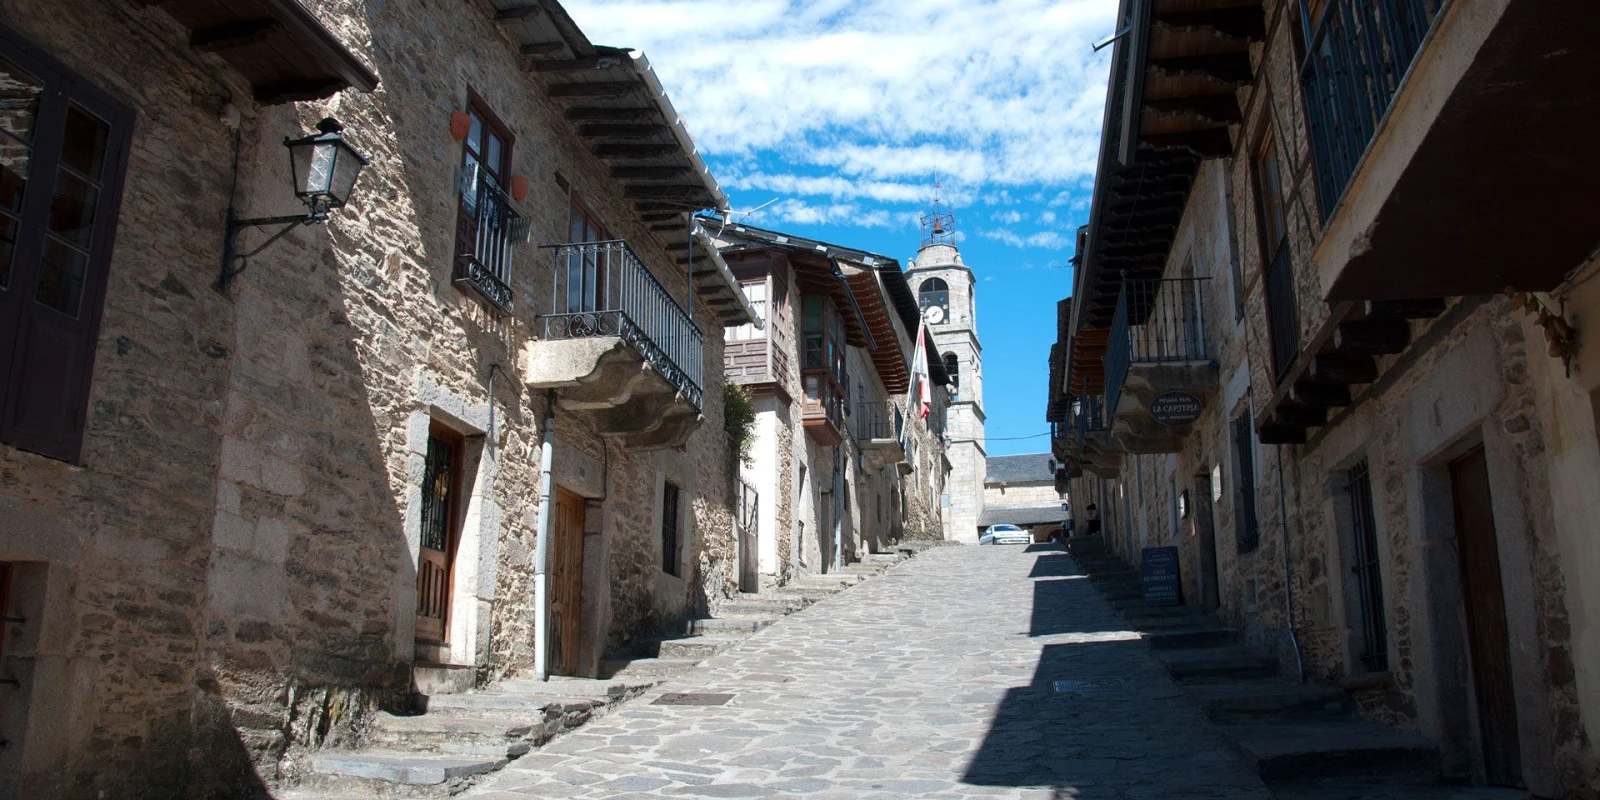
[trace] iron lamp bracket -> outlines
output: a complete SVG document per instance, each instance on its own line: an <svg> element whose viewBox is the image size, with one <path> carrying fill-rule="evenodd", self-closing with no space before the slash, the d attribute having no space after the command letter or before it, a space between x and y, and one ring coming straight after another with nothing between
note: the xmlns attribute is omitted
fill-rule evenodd
<svg viewBox="0 0 1600 800"><path fill-rule="evenodd" d="M228 208L222 264L218 287L225 292L232 280L248 267L248 260L261 252L296 228L326 221L329 209L324 201L312 202L309 212L304 214L240 219L232 208ZM244 253L238 252L237 237L244 228L281 226L278 230L256 247Z"/></svg>

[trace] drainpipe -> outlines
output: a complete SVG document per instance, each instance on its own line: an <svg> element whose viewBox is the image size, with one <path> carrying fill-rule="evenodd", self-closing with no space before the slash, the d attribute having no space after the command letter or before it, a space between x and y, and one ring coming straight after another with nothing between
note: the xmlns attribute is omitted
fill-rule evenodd
<svg viewBox="0 0 1600 800"><path fill-rule="evenodd" d="M843 468L841 458L841 446L835 444L834 451L833 499L835 528L834 533L834 556L833 560L834 572L842 571L842 512L843 508L842 495Z"/></svg>
<svg viewBox="0 0 1600 800"><path fill-rule="evenodd" d="M1298 679L1300 683L1305 683L1305 671L1301 646L1296 631L1292 598L1290 562L1288 552L1289 544L1285 488L1283 469L1283 445L1277 445L1277 465L1279 496L1280 524L1282 530L1281 547L1286 619L1290 640L1295 652Z"/></svg>
<svg viewBox="0 0 1600 800"><path fill-rule="evenodd" d="M540 463L540 499L537 537L534 558L535 634L535 674L537 680L545 681L549 678L548 655L549 638L548 625L548 594L547 569L552 537L553 474L554 414L554 390L547 393L547 405L542 439Z"/></svg>

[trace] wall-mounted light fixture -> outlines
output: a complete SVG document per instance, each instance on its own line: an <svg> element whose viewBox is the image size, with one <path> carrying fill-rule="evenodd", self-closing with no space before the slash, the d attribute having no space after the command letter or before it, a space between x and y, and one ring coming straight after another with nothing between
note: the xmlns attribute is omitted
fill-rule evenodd
<svg viewBox="0 0 1600 800"><path fill-rule="evenodd" d="M308 205L306 214L246 219L239 219L231 206L228 211L220 286L225 290L232 279L245 269L248 259L261 252L296 227L325 221L330 211L347 203L360 172L370 161L342 139L343 126L330 116L317 123L318 132L298 139L285 139L284 144L289 151L295 195ZM257 247L246 253L237 253L236 242L239 231L245 227L284 226Z"/></svg>

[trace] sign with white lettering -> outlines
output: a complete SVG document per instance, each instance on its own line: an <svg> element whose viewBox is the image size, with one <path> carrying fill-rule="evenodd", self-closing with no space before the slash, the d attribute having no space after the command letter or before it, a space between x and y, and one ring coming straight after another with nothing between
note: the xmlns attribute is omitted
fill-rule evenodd
<svg viewBox="0 0 1600 800"><path fill-rule="evenodd" d="M1171 546L1143 548L1141 562L1142 596L1146 605L1179 605L1181 601L1178 548Z"/></svg>
<svg viewBox="0 0 1600 800"><path fill-rule="evenodd" d="M1193 393L1178 391L1169 391L1160 395L1151 403L1150 414L1155 421L1165 426L1178 426L1190 424L1198 419L1203 408L1201 400Z"/></svg>

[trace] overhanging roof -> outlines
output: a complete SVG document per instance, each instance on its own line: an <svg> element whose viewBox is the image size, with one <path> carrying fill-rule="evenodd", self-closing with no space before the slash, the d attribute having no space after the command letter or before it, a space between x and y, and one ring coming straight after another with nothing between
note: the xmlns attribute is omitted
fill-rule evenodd
<svg viewBox="0 0 1600 800"><path fill-rule="evenodd" d="M190 31L190 46L197 51L214 53L240 72L252 86L255 101L265 104L322 99L350 87L368 93L378 86L378 77L297 0L148 0L143 4L157 6Z"/></svg>
<svg viewBox="0 0 1600 800"><path fill-rule="evenodd" d="M679 268L692 269L696 294L706 297L724 327L754 322L756 318L737 283L715 252L693 233L693 211L727 209L727 200L646 57L630 49L594 45L556 0L491 0L497 20L516 40L532 71L543 79L546 95L560 108L575 137L589 144L592 154L609 165L609 176L621 186L622 194L652 231L661 236Z"/></svg>
<svg viewBox="0 0 1600 800"><path fill-rule="evenodd" d="M882 280L882 285L908 336L914 338L921 322L921 310L898 260L884 255L739 223L728 222L702 216L699 221L723 242L722 252L729 255L750 250L772 247L789 252L816 255L844 261L876 271ZM949 378L930 335L924 343L930 378L938 385L948 385Z"/></svg>
<svg viewBox="0 0 1600 800"><path fill-rule="evenodd" d="M874 269L854 267L841 260L841 265L870 331L875 345L870 351L875 367L886 390L891 393L906 392L910 386L909 371L905 348L910 346L909 338L897 328L880 282L879 274Z"/></svg>

